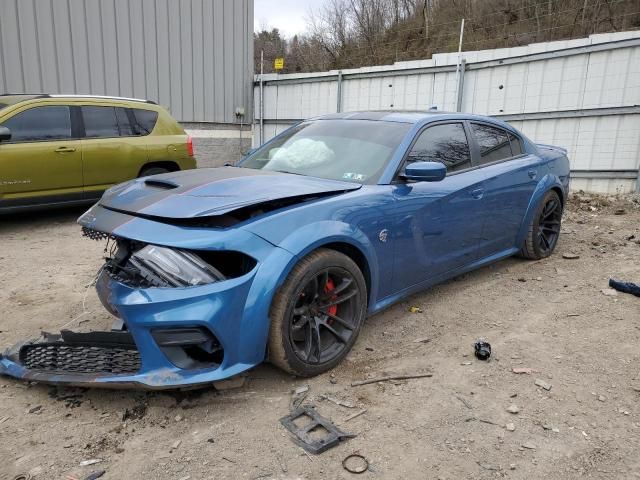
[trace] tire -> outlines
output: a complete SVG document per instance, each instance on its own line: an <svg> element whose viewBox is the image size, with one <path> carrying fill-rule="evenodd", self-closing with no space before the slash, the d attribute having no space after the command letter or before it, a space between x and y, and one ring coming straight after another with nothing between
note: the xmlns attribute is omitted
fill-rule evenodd
<svg viewBox="0 0 640 480"><path fill-rule="evenodd" d="M286 372L303 377L314 376L329 370L342 361L354 344L366 317L367 305L367 292L364 277L355 262L345 255L331 249L318 249L302 259L292 270L284 283L275 294L270 311L269 361Z"/></svg>
<svg viewBox="0 0 640 480"><path fill-rule="evenodd" d="M147 167L142 169L140 173L139 177L143 177L160 174L167 173L171 171L167 169L162 167Z"/></svg>
<svg viewBox="0 0 640 480"><path fill-rule="evenodd" d="M557 244L559 238L563 208L559 195L554 191L547 192L537 208L533 216L527 232L525 243L520 253L521 256L528 259L538 260L550 256L553 252Z"/></svg>

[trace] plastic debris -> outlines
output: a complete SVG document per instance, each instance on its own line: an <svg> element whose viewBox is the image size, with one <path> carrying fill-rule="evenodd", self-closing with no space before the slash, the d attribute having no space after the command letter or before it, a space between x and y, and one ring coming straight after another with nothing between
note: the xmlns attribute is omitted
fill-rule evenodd
<svg viewBox="0 0 640 480"><path fill-rule="evenodd" d="M281 424L294 435L294 441L301 447L308 452L314 454L318 454L338 444L341 440L355 437L355 435L346 433L337 428L331 421L319 415L311 405L305 405L297 409L289 415L280 419ZM320 427L326 431L326 435L321 438L316 438L310 433L318 428ZM311 422L301 427L296 426L295 421L302 417L308 417Z"/></svg>
<svg viewBox="0 0 640 480"><path fill-rule="evenodd" d="M609 280L609 285L611 288L624 293L628 293L638 297L640 297L640 285L634 283L628 282L623 282L612 279Z"/></svg>
<svg viewBox="0 0 640 480"><path fill-rule="evenodd" d="M480 360L488 360L491 355L491 345L483 338L479 338L474 345L475 356Z"/></svg>
<svg viewBox="0 0 640 480"><path fill-rule="evenodd" d="M416 306L411 306L408 311L411 313L422 313L422 309Z"/></svg>

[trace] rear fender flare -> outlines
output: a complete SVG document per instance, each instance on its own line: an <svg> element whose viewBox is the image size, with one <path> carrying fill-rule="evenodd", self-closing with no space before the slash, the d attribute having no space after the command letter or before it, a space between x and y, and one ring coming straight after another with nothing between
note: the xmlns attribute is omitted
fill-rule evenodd
<svg viewBox="0 0 640 480"><path fill-rule="evenodd" d="M527 210L520 227L516 240L516 246L520 246L524 243L528 230L529 225L535 213L538 206L546 194L551 190L557 188L562 192L564 192L565 190L559 178L556 175L548 174L540 179L531 197ZM566 198L563 198L564 193L562 193L561 198L563 205L566 201Z"/></svg>

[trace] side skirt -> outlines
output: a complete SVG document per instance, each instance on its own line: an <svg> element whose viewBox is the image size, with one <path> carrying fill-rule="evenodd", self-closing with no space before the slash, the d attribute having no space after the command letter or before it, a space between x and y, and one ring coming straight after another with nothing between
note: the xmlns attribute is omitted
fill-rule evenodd
<svg viewBox="0 0 640 480"><path fill-rule="evenodd" d="M372 315L378 313L410 295L428 289L428 288L460 275L496 262L517 254L520 250L514 247L481 259L470 264L453 270L448 271L438 276L426 280L384 298L369 308L368 315Z"/></svg>

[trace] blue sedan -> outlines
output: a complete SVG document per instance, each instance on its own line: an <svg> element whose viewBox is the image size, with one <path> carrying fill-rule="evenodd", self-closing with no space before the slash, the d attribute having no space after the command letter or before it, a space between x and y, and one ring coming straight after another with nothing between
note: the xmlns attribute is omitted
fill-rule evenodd
<svg viewBox="0 0 640 480"><path fill-rule="evenodd" d="M111 188L79 221L87 237L107 243L109 255L95 282L103 306L115 316L111 331L82 333L65 330L11 347L0 357L0 373L34 381L100 386L137 386L154 389L202 385L234 376L267 360L295 376L311 376L327 371L343 360L354 344L365 319L409 295L460 274L516 254L533 260L549 256L556 246L569 183L569 164L565 149L533 143L510 125L492 118L466 114L401 112L338 113L298 123L248 155L235 166L169 173L134 180Z"/></svg>

